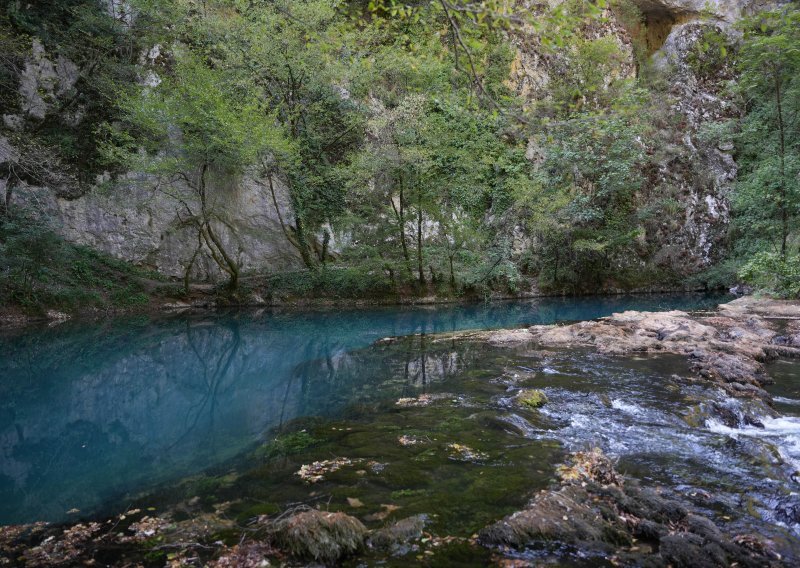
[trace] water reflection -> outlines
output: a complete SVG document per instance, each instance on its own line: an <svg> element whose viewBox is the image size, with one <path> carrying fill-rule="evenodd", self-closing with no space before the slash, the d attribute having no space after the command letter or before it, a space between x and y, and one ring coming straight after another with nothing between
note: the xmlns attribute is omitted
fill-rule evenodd
<svg viewBox="0 0 800 568"><path fill-rule="evenodd" d="M507 327L524 324L593 318L624 309L699 308L715 305L719 299L697 296L652 296L509 302L489 305L304 312L240 312L201 317L121 318L101 325L72 322L52 328L33 328L0 336L0 516L0 523L64 519L73 508L88 514L165 481L197 472L232 458L259 440L265 432L299 416L333 416L345 405L363 400L395 397L455 372L460 364L455 350L428 354L426 334L476 328ZM363 349L384 336L419 334L399 356L397 350Z"/></svg>

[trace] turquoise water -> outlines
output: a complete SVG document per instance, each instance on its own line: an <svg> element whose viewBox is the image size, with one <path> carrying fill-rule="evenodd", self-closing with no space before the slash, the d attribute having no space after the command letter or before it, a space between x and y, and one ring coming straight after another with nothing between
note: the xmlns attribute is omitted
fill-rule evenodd
<svg viewBox="0 0 800 568"><path fill-rule="evenodd" d="M321 311L240 311L201 315L116 318L103 323L71 321L54 327L38 326L1 333L0 343L0 525L41 520L58 521L118 508L163 484L219 466L255 447L271 431L304 417L336 418L345 407L415 394L414 388L427 383L429 373L447 374L449 359L426 360L424 349L409 341L401 358L394 349L391 359L382 359L380 349L362 357L364 349L383 337L591 319L623 310L708 309L725 298L697 295L661 295L547 299L458 306L400 307Z"/></svg>

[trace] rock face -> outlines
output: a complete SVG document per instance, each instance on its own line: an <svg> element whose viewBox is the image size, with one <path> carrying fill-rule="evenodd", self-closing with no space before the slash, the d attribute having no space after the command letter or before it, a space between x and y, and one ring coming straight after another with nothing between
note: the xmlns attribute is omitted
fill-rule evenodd
<svg viewBox="0 0 800 568"><path fill-rule="evenodd" d="M612 10L605 13L603 21L582 31L587 39L611 38L618 46L621 57L607 79L632 77L650 67L664 85L657 94L663 105L654 121L658 129L651 152L653 165L644 175L643 199L669 204L669 213L643 222L641 261L680 274L697 273L720 259L725 251L725 237L730 219L729 196L738 171L731 141L708 140L700 134L706 126L736 116L739 111L725 92L726 83L734 77L731 58L721 53L732 53L738 36L731 26L742 17L768 7L769 3L756 0L634 0L643 17L643 26L633 26ZM552 80L563 66L563 56L542 50L536 40L522 37L517 39L518 53L512 71L511 84L518 94L531 103L548 98ZM647 63L636 62L634 41L644 41L651 60ZM535 163L543 158L535 140L530 140L527 157ZM712 35L720 42L706 48Z"/></svg>
<svg viewBox="0 0 800 568"><path fill-rule="evenodd" d="M710 265L723 254L730 207L728 198L737 170L729 141L708 142L699 134L705 125L733 116L737 110L723 92L724 83L733 75L728 61L697 61L698 46L703 47L708 33L720 34L732 42L731 24L744 15L766 7L769 3L762 0L634 0L644 16L648 47L657 70L669 83L664 96L665 113L672 117L661 126L653 171L646 172L645 194L660 196L674 206L669 215L657 216L642 227L648 251L642 260L683 273L694 273ZM182 276L191 262L193 279L219 281L224 275L204 250L192 264L198 236L180 222L180 203L155 189L156 183L130 183L109 193L97 187L80 191L65 187L36 188L23 186L14 190L14 199L40 210L67 239L172 276ZM285 231L293 219L286 188L277 182L274 197L263 179L253 175L219 195L222 218L216 229L225 245L245 271L283 270L300 266L299 256L287 239ZM2 116L6 129L21 131L57 111L74 93L79 71L71 61L51 55L35 40L19 79L20 112ZM516 39L518 50L509 83L519 95L532 104L549 96L548 89L567 63L565 57L542 50L536 40L523 35ZM638 71L632 35L610 10L603 21L583 31L591 39L608 38L618 46L620 55L608 79L634 77ZM118 19L128 20L135 15L125 0L103 0L107 11ZM514 249L520 254L532 245L520 223L512 224ZM0 136L0 162L12 161L15 150ZM80 105L62 120L75 125L83 119ZM532 140L527 155L533 163L541 158L541 151ZM152 59L159 49L156 45L153 53L143 55L143 60ZM0 194L5 193L4 181L0 180ZM331 250L340 250L335 242Z"/></svg>
<svg viewBox="0 0 800 568"><path fill-rule="evenodd" d="M182 277L199 245L196 229L181 222L183 206L179 200L158 189L156 181L138 179L108 192L96 187L77 199L59 197L48 189L26 186L15 190L15 201L38 210L45 215L67 240L90 247L170 276ZM285 235L281 225L293 217L285 185L273 182L274 198L269 187L256 178L250 177L219 195L217 209L226 223L216 223L216 229L229 253L235 257L243 271L271 271L297 267L301 262L300 257ZM219 281L224 275L203 247L192 267L191 275L194 280Z"/></svg>
<svg viewBox="0 0 800 568"><path fill-rule="evenodd" d="M62 178L36 182L51 184L44 188L21 183L9 191L6 179L0 177L0 194L9 206L21 206L34 211L66 239L170 276L181 277L191 265L190 274L193 280L217 282L226 277L204 247L198 248L198 232L182 220L186 215L184 202L197 211L197 197L177 185L166 189L155 180L132 175L109 191L105 186L109 180L100 175L95 184L80 184L65 172ZM214 227L228 253L238 261L240 270L265 272L295 268L301 265L300 256L287 238L294 218L286 186L276 177L269 183L254 171L215 193L214 214L220 218ZM76 64L61 56L54 58L38 40L34 40L18 80L19 107L16 114L3 114L3 127L16 135L21 135L50 117L57 116L63 124L77 125L85 118L85 111L79 104L69 111L63 111L64 102L75 97L79 72ZM33 165L18 166L28 158L6 136L0 135L0 166L23 170ZM125 1L107 0L108 12L123 20L134 16Z"/></svg>
<svg viewBox="0 0 800 568"><path fill-rule="evenodd" d="M679 127L665 128L659 133L662 143L656 170L651 177L651 182L658 191L680 202L683 208L683 217L677 231L667 223L648 227L653 239L666 245L655 261L667 265L687 265L692 272L702 269L717 259L724 250L724 237L730 217L729 195L737 173L737 166L732 156L733 145L730 141L708 142L700 134L704 126L733 117L738 111L724 91L726 82L733 77L730 61L719 52L726 47L730 50L733 40L724 24L706 21L692 21L673 26L660 49L653 56L654 64L660 73L671 78L667 100L671 113L679 119ZM704 51L710 37L719 38L721 44Z"/></svg>
<svg viewBox="0 0 800 568"><path fill-rule="evenodd" d="M739 111L725 90L727 82L735 78L730 55L739 36L732 26L743 17L781 3L756 0L635 0L643 14L647 30L647 42L655 70L669 81L665 102L679 126L665 126L661 129L657 168L650 176L648 190L678 201L682 206L682 217L677 224L662 220L647 227L648 240L661 245L653 260L658 265L678 269L683 273L693 273L709 266L725 252L725 236L730 219L730 195L738 170L733 154L734 144L728 140L710 140L701 135L704 127L736 116Z"/></svg>

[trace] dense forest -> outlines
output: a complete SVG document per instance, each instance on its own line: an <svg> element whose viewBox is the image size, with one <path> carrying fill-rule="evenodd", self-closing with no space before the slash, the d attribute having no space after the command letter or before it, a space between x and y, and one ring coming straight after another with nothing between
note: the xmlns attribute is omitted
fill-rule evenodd
<svg viewBox="0 0 800 568"><path fill-rule="evenodd" d="M183 0L4 0L0 9L0 189L0 302L30 311L101 306L132 307L148 304L153 296L188 299L201 289L233 302L314 296L345 298L447 297L729 287L739 283L787 297L800 294L797 222L800 186L800 12L792 3L758 11L742 6L742 17L729 17L706 9L671 12L632 0L570 0L552 5L507 1Z"/></svg>

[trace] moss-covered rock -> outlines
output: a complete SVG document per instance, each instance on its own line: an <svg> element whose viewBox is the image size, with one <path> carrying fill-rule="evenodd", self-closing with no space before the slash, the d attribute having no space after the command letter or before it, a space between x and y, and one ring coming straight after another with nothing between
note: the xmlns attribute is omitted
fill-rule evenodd
<svg viewBox="0 0 800 568"><path fill-rule="evenodd" d="M308 510L293 514L287 518L272 523L269 527L273 540L278 547L301 559L332 563L357 552L363 547L367 532L366 527L357 519L346 514Z"/></svg>
<svg viewBox="0 0 800 568"><path fill-rule="evenodd" d="M517 396L517 401L522 405L529 408L536 409L541 407L549 401L543 391L535 389L528 389L520 392Z"/></svg>

